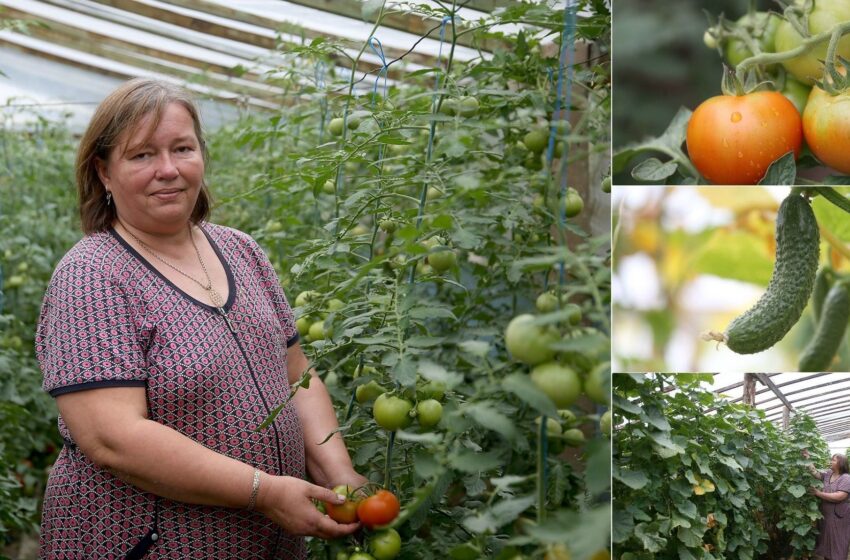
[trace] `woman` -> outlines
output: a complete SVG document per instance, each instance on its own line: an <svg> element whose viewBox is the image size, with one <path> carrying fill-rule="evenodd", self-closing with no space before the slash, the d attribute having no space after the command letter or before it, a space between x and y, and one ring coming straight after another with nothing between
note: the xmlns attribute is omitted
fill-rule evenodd
<svg viewBox="0 0 850 560"><path fill-rule="evenodd" d="M813 477L823 481L823 490L812 489L811 493L821 499L821 511L823 516L819 523L819 532L815 554L819 555L828 560L847 560L850 549L850 506L847 501L850 494L850 472L846 455L837 454L832 456L829 470L818 472L811 463L808 468ZM808 458L808 453L804 451L804 457Z"/></svg>
<svg viewBox="0 0 850 560"><path fill-rule="evenodd" d="M60 260L44 298L35 347L44 376L44 389L56 398L65 445L50 475L45 497L41 541L41 558L256 558L306 558L304 534L333 539L355 531L359 524L341 525L322 515L310 500L343 501L328 488L342 483L358 487L367 480L355 472L340 434L319 445L338 425L327 390L312 369L309 389L299 389L267 430L255 431L272 410L290 397L290 386L309 366L299 344L293 314L270 262L254 240L244 233L206 222L211 202L204 178L206 151L197 109L184 90L156 80L134 79L121 86L101 103L80 143L76 172L84 237Z"/></svg>

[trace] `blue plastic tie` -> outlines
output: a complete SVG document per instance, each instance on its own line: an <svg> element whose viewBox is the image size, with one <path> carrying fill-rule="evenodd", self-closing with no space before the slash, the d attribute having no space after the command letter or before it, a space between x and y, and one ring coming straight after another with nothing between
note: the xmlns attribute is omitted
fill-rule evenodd
<svg viewBox="0 0 850 560"><path fill-rule="evenodd" d="M369 37L369 45L373 52L381 59L382 67L377 75L373 89L373 95L372 104L374 106L377 93L378 82L383 74L384 80L384 86L383 97L386 97L387 93L387 82L388 66L380 40L374 36Z"/></svg>

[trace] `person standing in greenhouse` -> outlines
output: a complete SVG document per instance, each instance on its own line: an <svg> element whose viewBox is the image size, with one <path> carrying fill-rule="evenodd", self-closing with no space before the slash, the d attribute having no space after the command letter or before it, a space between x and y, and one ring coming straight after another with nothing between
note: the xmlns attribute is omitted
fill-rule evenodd
<svg viewBox="0 0 850 560"><path fill-rule="evenodd" d="M830 466L830 470L818 471L811 463L808 468L813 477L823 481L823 491L813 487L809 492L821 499L821 510L823 517L819 522L819 532L815 554L819 555L828 560L846 560L850 551L850 504L847 499L850 494L850 474L847 457L840 454L832 455ZM808 452L803 451L804 458L809 458Z"/></svg>
<svg viewBox="0 0 850 560"><path fill-rule="evenodd" d="M210 195L204 180L206 149L197 108L185 90L157 80L135 79L120 86L99 105L80 143L76 170L83 237L58 263L44 299L36 336L36 352L44 377L43 388L56 398L64 447L51 472L45 495L41 537L41 558L224 558L229 559L306 558L305 534L334 539L356 531L359 524L339 524L319 512L311 499L341 504L342 498L327 488L344 483L358 488L368 480L356 472L339 433L319 444L339 427L327 390L312 369L309 388L290 389L309 365L299 345L293 314L271 263L256 242L245 233L208 222ZM286 403L268 428L258 429L276 406Z"/></svg>

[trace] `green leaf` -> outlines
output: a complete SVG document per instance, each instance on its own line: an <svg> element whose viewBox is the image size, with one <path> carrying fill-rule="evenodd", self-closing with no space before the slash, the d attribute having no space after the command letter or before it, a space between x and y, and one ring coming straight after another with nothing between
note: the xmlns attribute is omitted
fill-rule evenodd
<svg viewBox="0 0 850 560"><path fill-rule="evenodd" d="M659 160L655 158L650 158L643 161L632 170L632 177L641 181L656 183L663 183L665 179L673 175L678 170L678 164L674 161L663 163Z"/></svg>
<svg viewBox="0 0 850 560"><path fill-rule="evenodd" d="M531 381L528 375L520 373L515 373L505 378L502 382L502 386L504 390L512 393L531 406L541 414L553 418L558 418L558 412L552 400Z"/></svg>
<svg viewBox="0 0 850 560"><path fill-rule="evenodd" d="M451 467L459 471L467 473L484 473L497 468L502 465L503 461L502 453L499 451L493 451L485 453L477 452L470 450L463 450L452 453L448 457L448 462Z"/></svg>
<svg viewBox="0 0 850 560"><path fill-rule="evenodd" d="M639 490L648 484L649 479L645 473L641 471L622 469L615 469L613 472L613 477L619 480L629 487L635 490Z"/></svg>
<svg viewBox="0 0 850 560"><path fill-rule="evenodd" d="M642 408L637 404L633 402L623 398L618 395L614 394L613 399L614 408L620 411L624 411L633 414L638 415L642 413Z"/></svg>
<svg viewBox="0 0 850 560"><path fill-rule="evenodd" d="M536 496L526 496L526 497L510 499L502 501L491 508L489 508L463 520L463 525L470 531L476 533L494 532L504 525L512 522L518 518L523 512L536 502Z"/></svg>
<svg viewBox="0 0 850 560"><path fill-rule="evenodd" d="M610 486L611 470L611 451L610 442L606 439L595 439L588 442L586 452L586 458L585 481L588 492L592 495L597 495L609 490Z"/></svg>
<svg viewBox="0 0 850 560"><path fill-rule="evenodd" d="M789 493L796 498L800 498L804 495L806 491L804 487L799 485L793 485L788 488Z"/></svg>
<svg viewBox="0 0 850 560"><path fill-rule="evenodd" d="M658 521L650 524L644 523L636 525L635 530L635 535L642 543L645 550L652 553L659 552L667 545L667 539L659 535L660 529Z"/></svg>
<svg viewBox="0 0 850 560"><path fill-rule="evenodd" d="M628 512L614 508L613 514L612 537L614 543L622 543L628 540L632 535L634 528L634 520Z"/></svg>
<svg viewBox="0 0 850 560"><path fill-rule="evenodd" d="M641 420L662 431L670 431L671 427L663 413L659 409L652 407L654 408L644 409L644 413L640 415Z"/></svg>
<svg viewBox="0 0 850 560"><path fill-rule="evenodd" d="M828 231L837 238L846 243L850 243L850 215L827 200L822 196L818 196L813 199L812 203L813 209L817 218L818 225ZM845 196L850 195L850 189L846 188L835 188L836 191Z"/></svg>
<svg viewBox="0 0 850 560"><path fill-rule="evenodd" d="M512 440L516 439L518 435L514 422L506 416L497 410L495 406L487 402L478 402L474 404L468 404L461 407L461 410L484 428L495 431L507 439Z"/></svg>
<svg viewBox="0 0 850 560"><path fill-rule="evenodd" d="M772 162L763 178L759 181L758 185L792 186L796 184L796 172L795 153L791 151Z"/></svg>
<svg viewBox="0 0 850 560"><path fill-rule="evenodd" d="M766 286L770 279L773 269L773 255L769 254L764 242L751 234L735 230L717 229L711 235L707 242L703 244L691 261L690 266L694 274L704 273L726 278L748 282L762 286ZM747 262L747 266L740 265Z"/></svg>

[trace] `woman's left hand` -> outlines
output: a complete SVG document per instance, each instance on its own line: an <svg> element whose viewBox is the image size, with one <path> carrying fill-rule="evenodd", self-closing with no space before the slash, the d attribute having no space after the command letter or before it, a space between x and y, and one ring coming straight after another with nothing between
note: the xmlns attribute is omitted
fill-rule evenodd
<svg viewBox="0 0 850 560"><path fill-rule="evenodd" d="M819 497L819 493L820 493L818 489L813 487L810 487L808 493Z"/></svg>
<svg viewBox="0 0 850 560"><path fill-rule="evenodd" d="M335 486L344 484L349 486L353 489L357 489L369 483L369 480L352 469L349 471L334 477L331 482Z"/></svg>

